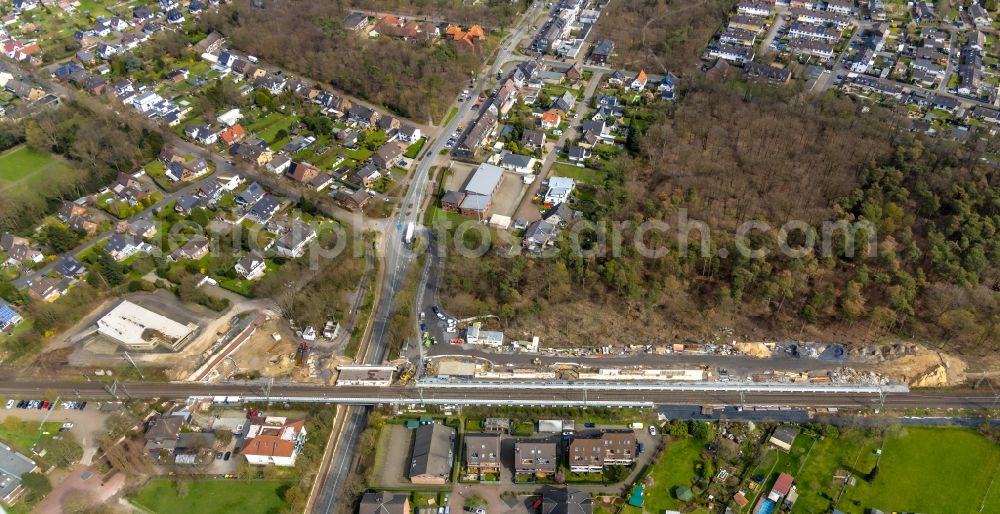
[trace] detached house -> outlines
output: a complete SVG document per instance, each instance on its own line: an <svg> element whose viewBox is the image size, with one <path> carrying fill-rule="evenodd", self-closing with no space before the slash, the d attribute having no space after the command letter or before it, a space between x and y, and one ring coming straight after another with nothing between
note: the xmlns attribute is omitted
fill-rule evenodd
<svg viewBox="0 0 1000 514"><path fill-rule="evenodd" d="M246 135L246 131L240 124L236 123L222 132L220 136L224 143L228 145L232 145L242 140Z"/></svg>
<svg viewBox="0 0 1000 514"><path fill-rule="evenodd" d="M6 232L0 239L0 248L7 254L8 262L25 264L41 262L43 258L42 253L31 246L31 242L27 239Z"/></svg>
<svg viewBox="0 0 1000 514"><path fill-rule="evenodd" d="M542 130L551 130L556 128L560 125L561 121L561 117L559 113L550 109L549 111L543 112L540 119Z"/></svg>
<svg viewBox="0 0 1000 514"><path fill-rule="evenodd" d="M179 248L173 252L170 259L174 261L187 260L198 260L208 254L210 243L209 239L202 236L195 236Z"/></svg>
<svg viewBox="0 0 1000 514"><path fill-rule="evenodd" d="M404 150L400 145L393 142L387 142L380 147L371 157L373 163L381 169L390 169L398 163L403 154Z"/></svg>
<svg viewBox="0 0 1000 514"><path fill-rule="evenodd" d="M358 104L351 107L348 112L348 120L362 125L366 127L375 127L381 115L376 111L366 106Z"/></svg>
<svg viewBox="0 0 1000 514"><path fill-rule="evenodd" d="M304 444L307 434L304 424L304 420L289 420L283 417L256 417L251 420L249 428L244 438L247 442L240 452L251 465L260 465L293 466Z"/></svg>
<svg viewBox="0 0 1000 514"><path fill-rule="evenodd" d="M111 237L105 245L104 250L114 259L120 262L125 260L137 253L142 252L147 252L152 248L148 244L133 236L128 236L117 234Z"/></svg>
<svg viewBox="0 0 1000 514"><path fill-rule="evenodd" d="M238 260L234 268L237 274L247 280L254 280L263 276L266 270L266 263L263 257L252 250Z"/></svg>
<svg viewBox="0 0 1000 514"><path fill-rule="evenodd" d="M213 145L217 140L219 134L207 125L194 125L190 124L185 127L184 133L188 137L199 142L204 145Z"/></svg>
<svg viewBox="0 0 1000 514"><path fill-rule="evenodd" d="M286 257L297 258L304 255L308 243L316 239L317 234L313 228L307 224L297 220L293 220L290 224L285 227L282 234L276 242L276 247L279 253Z"/></svg>
<svg viewBox="0 0 1000 514"><path fill-rule="evenodd" d="M308 183L320 174L319 170L314 166L306 162L295 162L288 170L287 177L300 183Z"/></svg>

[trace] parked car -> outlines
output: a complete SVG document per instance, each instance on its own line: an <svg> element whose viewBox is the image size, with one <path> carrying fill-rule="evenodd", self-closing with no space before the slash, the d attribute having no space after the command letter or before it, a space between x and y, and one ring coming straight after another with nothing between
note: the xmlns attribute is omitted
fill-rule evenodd
<svg viewBox="0 0 1000 514"><path fill-rule="evenodd" d="M11 400L8 400L6 407L7 409L11 409L15 404L15 402L12 398Z"/></svg>
<svg viewBox="0 0 1000 514"><path fill-rule="evenodd" d="M227 451L223 456L223 460L226 461L228 461L229 460L231 456L231 452Z"/></svg>
<svg viewBox="0 0 1000 514"><path fill-rule="evenodd" d="M62 428L66 429L70 429L74 427L75 426L74 423L70 422L66 422L62 424Z"/></svg>
<svg viewBox="0 0 1000 514"><path fill-rule="evenodd" d="M657 428L654 426L650 426L648 430L649 430L649 434L652 436L656 436L657 434Z"/></svg>
<svg viewBox="0 0 1000 514"><path fill-rule="evenodd" d="M637 455L640 454L642 454L644 451L644 444L642 443L638 443L637 451Z"/></svg>

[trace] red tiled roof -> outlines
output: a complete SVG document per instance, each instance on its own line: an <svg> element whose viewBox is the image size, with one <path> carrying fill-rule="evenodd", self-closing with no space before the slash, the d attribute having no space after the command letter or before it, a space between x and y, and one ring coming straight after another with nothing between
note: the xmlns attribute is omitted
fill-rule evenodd
<svg viewBox="0 0 1000 514"><path fill-rule="evenodd" d="M778 478L774 485L773 490L783 495L787 495L791 488L794 478L790 475L786 473L781 473Z"/></svg>

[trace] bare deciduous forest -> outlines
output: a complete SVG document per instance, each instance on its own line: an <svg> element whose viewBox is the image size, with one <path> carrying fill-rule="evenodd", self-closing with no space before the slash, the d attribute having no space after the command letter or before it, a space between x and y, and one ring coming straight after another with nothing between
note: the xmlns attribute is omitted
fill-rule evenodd
<svg viewBox="0 0 1000 514"><path fill-rule="evenodd" d="M652 73L674 72L695 66L707 43L735 4L735 0L612 0L610 6L604 10L595 27L596 39L610 39L615 42L615 55L611 65L632 70L644 69Z"/></svg>
<svg viewBox="0 0 1000 514"><path fill-rule="evenodd" d="M399 114L422 122L442 117L450 103L495 44L494 39L486 38L475 51L439 42L409 41L387 37L373 38L344 29L343 20L353 7L348 1L312 2L301 0L266 4L265 9L253 8L248 0L238 0L216 14L206 14L201 21L203 30L218 30L227 36L235 47L289 70L329 84L347 93L385 107ZM426 13L485 23L494 20L510 20L518 4L497 2L464 9L455 2L442 2L438 9L427 8ZM393 7L380 2L358 2L361 6L380 9Z"/></svg>
<svg viewBox="0 0 1000 514"><path fill-rule="evenodd" d="M546 334L546 343L583 345L613 342L669 341L710 337L724 327L734 328L740 337L793 338L862 343L907 336L971 356L994 359L1000 347L1000 176L996 168L978 157L997 148L997 139L984 132L965 147L951 140L925 138L897 128L898 114L878 107L865 114L858 101L832 93L817 97L800 95L794 85L784 89L756 88L737 81L716 81L692 73L685 83L685 96L678 104L658 107L646 133L629 139L635 156L620 158L605 168L607 179L597 186L582 186L576 208L594 223L624 224L621 255L581 256L564 237L554 258L488 256L481 259L450 258L443 296L456 315L493 313L513 335ZM821 221L864 220L876 227L878 257L866 258L863 231L855 257L846 256L846 242L835 233L832 239L833 255L825 257L817 250L792 259L777 252L777 228L792 219L807 221L818 232ZM647 246L666 245L672 252L661 258L647 259L634 250L638 224L648 220L666 221L676 228L679 209L711 226L711 257L701 258L699 233L693 233L686 256L677 251L677 231L642 237ZM767 221L773 229L751 233L751 244L771 252L765 260L741 257L734 245L734 227L747 220ZM583 232L584 245L600 241L600 230ZM788 243L795 248L806 234L793 230Z"/></svg>

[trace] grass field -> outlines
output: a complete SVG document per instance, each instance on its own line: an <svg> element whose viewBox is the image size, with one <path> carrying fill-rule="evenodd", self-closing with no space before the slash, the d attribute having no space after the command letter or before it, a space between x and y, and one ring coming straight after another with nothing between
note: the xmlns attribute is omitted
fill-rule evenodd
<svg viewBox="0 0 1000 514"><path fill-rule="evenodd" d="M957 428L902 427L892 430L885 444L877 476L871 484L859 479L856 486L849 488L837 506L840 510L850 513L861 513L867 508L877 508L886 512L899 511L913 511L929 513L1000 512L1000 484L990 482L1000 473L1000 447L972 430ZM859 468L864 473L871 469Z"/></svg>
<svg viewBox="0 0 1000 514"><path fill-rule="evenodd" d="M571 164L557 162L553 164L551 175L572 178L577 182L596 185L604 182L606 174L605 172L583 167L579 167Z"/></svg>
<svg viewBox="0 0 1000 514"><path fill-rule="evenodd" d="M282 497L282 493L292 483L284 481L193 480L189 482L189 489L185 497L181 497L174 482L164 479L159 479L148 482L138 494L131 499L131 503L157 514L186 514L195 510L199 512L233 512L261 514L269 514L282 512L288 508Z"/></svg>
<svg viewBox="0 0 1000 514"><path fill-rule="evenodd" d="M679 486L691 487L694 479L697 475L695 468L697 462L701 461L700 455L705 443L694 438L686 438L666 443L666 449L659 459L652 467L649 474L653 479L653 485L645 489L645 499L643 507L646 512L662 512L666 510L679 510L687 504L674 498L674 490ZM710 466L710 462L703 465Z"/></svg>
<svg viewBox="0 0 1000 514"><path fill-rule="evenodd" d="M72 169L67 162L55 156L34 150L26 146L19 146L0 155L0 192L7 194L19 192L32 192L41 189L51 189L52 184L61 182L72 178Z"/></svg>
<svg viewBox="0 0 1000 514"><path fill-rule="evenodd" d="M61 422L46 422L41 433L39 430L39 423L22 420L12 416L7 416L0 425L0 441L8 444L18 450L26 454L30 455L30 449L41 438L50 438L57 433L61 426ZM49 432L45 436L43 432Z"/></svg>

